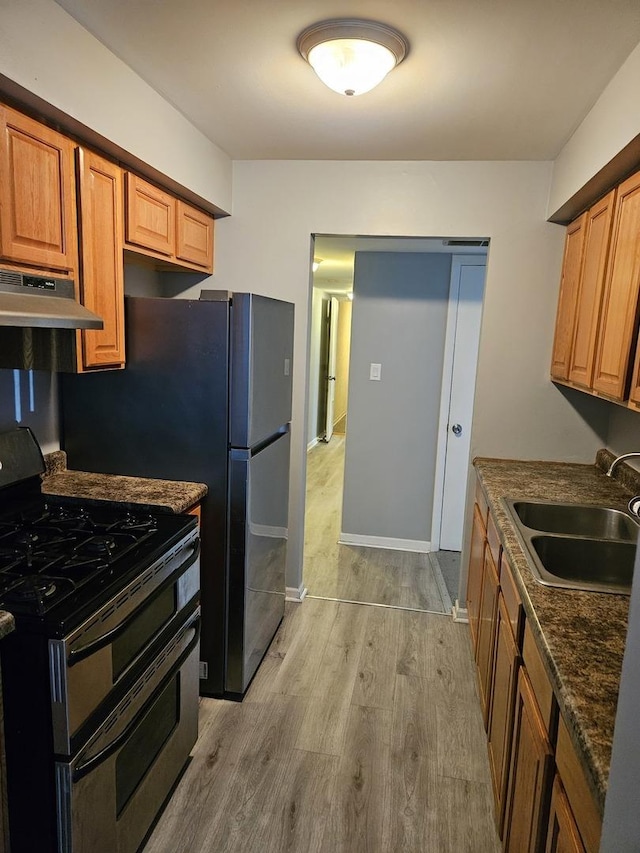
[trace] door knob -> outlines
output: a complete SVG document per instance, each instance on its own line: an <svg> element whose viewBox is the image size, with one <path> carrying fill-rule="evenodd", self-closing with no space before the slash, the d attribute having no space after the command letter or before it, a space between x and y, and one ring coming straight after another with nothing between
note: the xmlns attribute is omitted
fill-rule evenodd
<svg viewBox="0 0 640 853"><path fill-rule="evenodd" d="M454 424L451 428L451 429L454 434L454 435L459 436L462 434L462 426L459 424Z"/></svg>

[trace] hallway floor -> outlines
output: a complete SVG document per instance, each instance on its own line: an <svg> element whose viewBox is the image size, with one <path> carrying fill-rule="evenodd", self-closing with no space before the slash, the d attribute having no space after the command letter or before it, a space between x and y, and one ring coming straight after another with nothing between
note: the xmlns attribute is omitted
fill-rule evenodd
<svg viewBox="0 0 640 853"><path fill-rule="evenodd" d="M361 602L450 614L453 600L457 597L457 579L459 575L459 554L455 552L417 553L338 544L341 522L345 435L334 435L328 444L319 443L307 454L307 482L303 579L309 596L348 601Z"/></svg>
<svg viewBox="0 0 640 853"><path fill-rule="evenodd" d="M493 799L485 737L467 625L453 622L446 587L427 556L336 545L339 520L344 439L338 437L310 454L312 515L305 578L310 594L302 603L288 602L283 621L242 703L204 698L200 700L200 735L190 763L144 849L144 853L499 853L501 847L493 821ZM371 599L378 606L355 602ZM355 601L335 601L339 595Z"/></svg>
<svg viewBox="0 0 640 853"><path fill-rule="evenodd" d="M285 618L242 704L205 698L200 702L200 736L191 761L144 850L153 853L500 853L493 821L492 793L483 724L477 695L467 627L444 615L307 598L301 603L288 603Z"/></svg>

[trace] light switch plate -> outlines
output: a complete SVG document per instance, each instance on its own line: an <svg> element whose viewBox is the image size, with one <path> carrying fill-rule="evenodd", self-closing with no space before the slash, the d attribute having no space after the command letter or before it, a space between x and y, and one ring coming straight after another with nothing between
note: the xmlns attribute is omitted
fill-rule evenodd
<svg viewBox="0 0 640 853"><path fill-rule="evenodd" d="M369 378L370 380L379 381L381 378L381 364L377 363L370 363L370 373Z"/></svg>

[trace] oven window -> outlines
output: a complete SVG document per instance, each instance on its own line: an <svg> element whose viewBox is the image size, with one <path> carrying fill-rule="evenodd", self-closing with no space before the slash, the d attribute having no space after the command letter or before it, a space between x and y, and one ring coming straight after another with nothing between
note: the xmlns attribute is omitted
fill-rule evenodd
<svg viewBox="0 0 640 853"><path fill-rule="evenodd" d="M163 625L167 623L176 611L176 584L172 584L168 588L149 603L124 633L117 638L112 644L112 661L114 682L129 664Z"/></svg>
<svg viewBox="0 0 640 853"><path fill-rule="evenodd" d="M118 818L129 801L175 727L179 721L179 672L162 692L119 753L116 762L116 805Z"/></svg>

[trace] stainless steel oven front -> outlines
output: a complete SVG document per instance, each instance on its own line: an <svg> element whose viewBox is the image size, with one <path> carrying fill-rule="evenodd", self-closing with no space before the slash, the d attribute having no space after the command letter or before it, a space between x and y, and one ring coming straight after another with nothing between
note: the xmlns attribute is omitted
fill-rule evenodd
<svg viewBox="0 0 640 853"><path fill-rule="evenodd" d="M132 853L139 848L186 762L197 737L200 606L190 612L182 625L128 690L99 727L71 759L58 757L55 764L58 840L59 853Z"/></svg>
<svg viewBox="0 0 640 853"><path fill-rule="evenodd" d="M49 640L49 661L54 753L68 756L76 752L92 714L123 685L127 684L155 643L182 609L199 594L199 542L198 530L194 529L108 601L65 638Z"/></svg>

